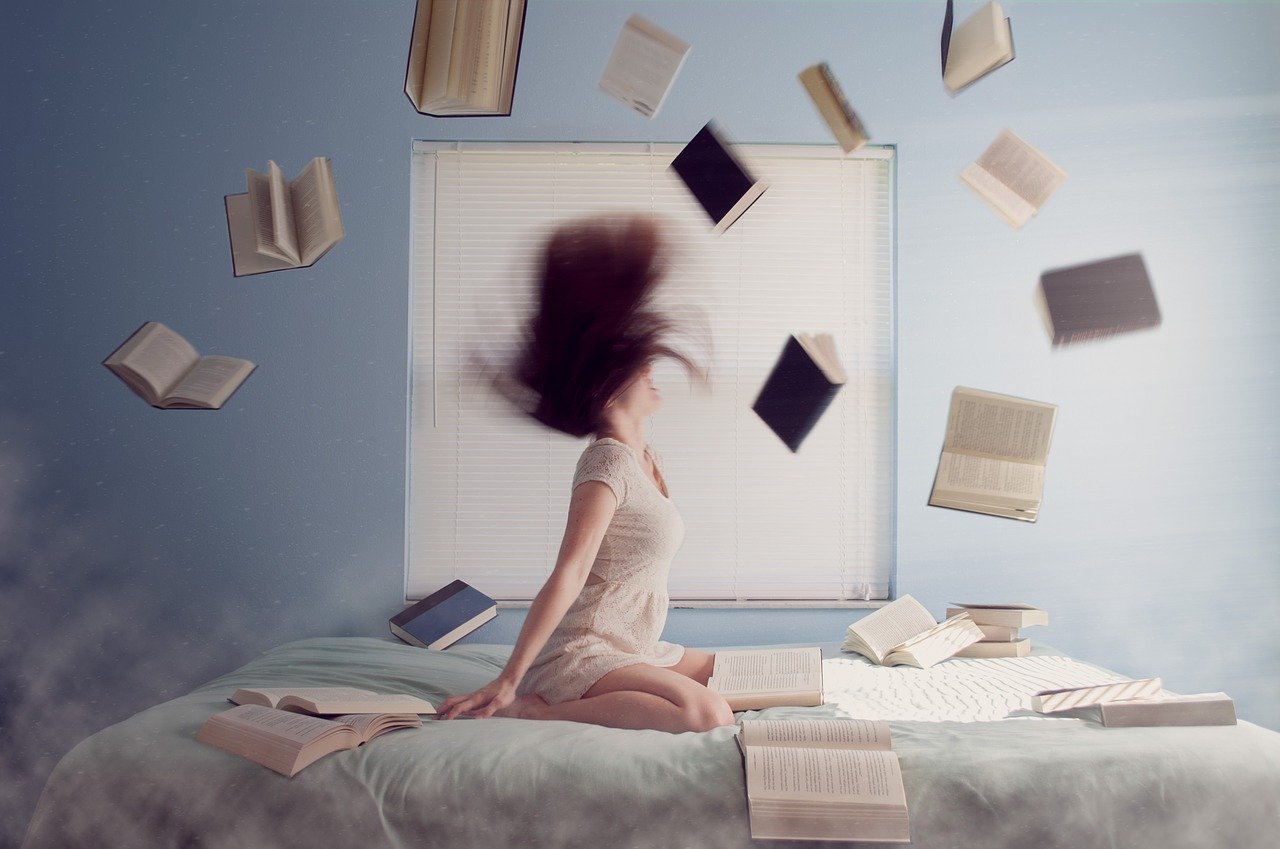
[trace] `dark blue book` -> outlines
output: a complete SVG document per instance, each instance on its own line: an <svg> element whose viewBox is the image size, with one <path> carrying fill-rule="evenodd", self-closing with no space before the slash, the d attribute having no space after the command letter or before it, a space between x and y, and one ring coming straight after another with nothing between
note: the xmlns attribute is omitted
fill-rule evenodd
<svg viewBox="0 0 1280 849"><path fill-rule="evenodd" d="M792 452L796 452L846 381L846 375L838 359L832 338L827 334L799 334L790 337L753 406L753 411L770 427Z"/></svg>
<svg viewBox="0 0 1280 849"><path fill-rule="evenodd" d="M721 233L735 222L767 189L768 183L751 176L712 124L708 122L672 161L671 165L715 225L712 232Z"/></svg>
<svg viewBox="0 0 1280 849"><path fill-rule="evenodd" d="M409 644L429 649L443 649L465 636L496 616L497 606L494 600L462 581L456 580L407 608L389 620L390 629L393 634Z"/></svg>

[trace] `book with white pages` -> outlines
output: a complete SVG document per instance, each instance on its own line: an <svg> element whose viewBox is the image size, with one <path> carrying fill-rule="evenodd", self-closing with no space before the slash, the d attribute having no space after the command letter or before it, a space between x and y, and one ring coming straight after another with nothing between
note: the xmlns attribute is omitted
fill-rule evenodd
<svg viewBox="0 0 1280 849"><path fill-rule="evenodd" d="M961 612L968 612L975 623L983 630L986 639L1018 639L1018 628L1049 624L1049 618L1046 610L1027 603L952 603L946 610L946 615L951 616ZM1011 632L997 630L1001 628L1009 628Z"/></svg>
<svg viewBox="0 0 1280 849"><path fill-rule="evenodd" d="M623 26L598 85L601 90L647 118L655 117L666 98L684 61L691 49L691 45L637 14L633 14Z"/></svg>
<svg viewBox="0 0 1280 849"><path fill-rule="evenodd" d="M977 160L961 171L960 179L977 193L990 207L1012 227L1021 228L1038 212L1067 179L1067 173L1037 149L1007 129L1003 129Z"/></svg>
<svg viewBox="0 0 1280 849"><path fill-rule="evenodd" d="M132 391L152 406L163 409L219 409L257 367L247 359L214 355L201 356L182 335L158 322L146 322L104 360L103 364L127 385Z"/></svg>
<svg viewBox="0 0 1280 849"><path fill-rule="evenodd" d="M1041 713L1055 713L1080 708L1086 708L1112 701L1150 698L1160 694L1162 687L1161 678L1152 678L1125 680L1101 684L1043 690L1032 694L1030 704L1032 710Z"/></svg>
<svg viewBox="0 0 1280 849"><path fill-rule="evenodd" d="M344 238L344 230L330 159L316 156L293 180L286 180L277 163L269 160L267 173L246 169L247 192L224 197L232 257L233 275L237 277L311 266Z"/></svg>
<svg viewBox="0 0 1280 849"><path fill-rule="evenodd" d="M1012 60L1015 56L1011 24L999 4L993 0L982 7L953 30L954 9L952 0L948 0L945 14L941 41L942 75L944 84L953 95Z"/></svg>
<svg viewBox="0 0 1280 849"><path fill-rule="evenodd" d="M823 703L823 686L821 648L813 646L797 648L775 648L717 651L714 656L713 667L707 686L724 697L732 710L752 710L784 705L801 706L815 706Z"/></svg>
<svg viewBox="0 0 1280 849"><path fill-rule="evenodd" d="M1238 723L1233 698L1222 692L1191 694L1165 693L1153 697L1110 701L1081 711L1106 727L1156 727L1234 725Z"/></svg>
<svg viewBox="0 0 1280 849"><path fill-rule="evenodd" d="M841 647L843 651L860 654L880 666L904 665L926 668L954 656L958 652L982 639L982 633L970 619L968 613L962 613L938 623L912 595L904 595L848 626L845 640Z"/></svg>

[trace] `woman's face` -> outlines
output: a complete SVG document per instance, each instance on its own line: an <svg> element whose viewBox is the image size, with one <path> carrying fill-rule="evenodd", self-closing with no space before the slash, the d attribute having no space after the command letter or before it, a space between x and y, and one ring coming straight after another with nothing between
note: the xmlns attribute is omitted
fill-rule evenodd
<svg viewBox="0 0 1280 849"><path fill-rule="evenodd" d="M639 373L616 394L608 406L621 415L645 418L651 415L661 407L662 397L653 380L653 364L646 364Z"/></svg>

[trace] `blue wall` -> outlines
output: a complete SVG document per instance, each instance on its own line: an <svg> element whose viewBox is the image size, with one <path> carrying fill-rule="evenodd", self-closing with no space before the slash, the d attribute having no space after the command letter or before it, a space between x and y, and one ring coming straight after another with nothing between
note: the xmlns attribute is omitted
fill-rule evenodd
<svg viewBox="0 0 1280 849"><path fill-rule="evenodd" d="M401 91L411 2L224 0L218 3L8 1L0 19L3 93L0 334L0 772L0 844L20 833L47 772L74 740L292 639L321 634L381 634L401 598L409 152L411 139L685 140L713 116L739 141L828 143L829 137L793 76L812 61L828 60L878 141L897 144L900 158L899 586L940 614L948 600L1015 599L1041 603L1053 613L1045 641L1128 674L1159 674L1177 691L1228 690L1245 718L1280 729L1280 493L1276 233L1280 231L1280 7L1273 3L1009 3L1019 58L955 99L941 88L936 61L942 3L531 2L514 113L509 119L433 119L415 115ZM1030 525L926 507L951 390L957 383L1058 403L1060 408L1040 522ZM275 159L292 175L315 154L333 158L348 237L313 269L232 279L221 196L244 189L243 169ZM1041 270L1134 250L1144 251L1166 319L1158 331L1052 352L1031 301ZM220 413L158 412L131 395L99 362L143 320L164 321L204 351L249 357L261 366ZM1071 173L1066 185L1022 232L1009 230L955 176L1005 125L1037 145ZM646 122L594 87L622 21L637 9L695 45L661 116ZM674 611L668 636L697 644L839 639L853 612ZM511 641L521 616L509 610L477 638Z"/></svg>

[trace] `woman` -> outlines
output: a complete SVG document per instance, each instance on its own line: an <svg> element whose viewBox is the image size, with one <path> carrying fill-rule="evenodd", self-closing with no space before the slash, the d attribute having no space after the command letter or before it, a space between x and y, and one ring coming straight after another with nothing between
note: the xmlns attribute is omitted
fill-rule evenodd
<svg viewBox="0 0 1280 849"><path fill-rule="evenodd" d="M555 232L545 251L538 313L532 323L517 378L524 392L532 395L531 412L542 423L574 436L595 435L577 463L565 532L553 572L532 603L508 663L498 678L472 693L449 698L441 705L440 718L500 716L577 721L622 728L699 732L735 722L724 698L706 687L714 655L658 640L667 614L666 580L671 561L683 538L683 523L667 492L661 462L644 440L648 420L663 402L651 374L654 359L669 356L696 374L696 364L663 340L673 329L670 322L650 307L648 299L661 277L662 245L657 225L646 218L574 223Z"/></svg>

